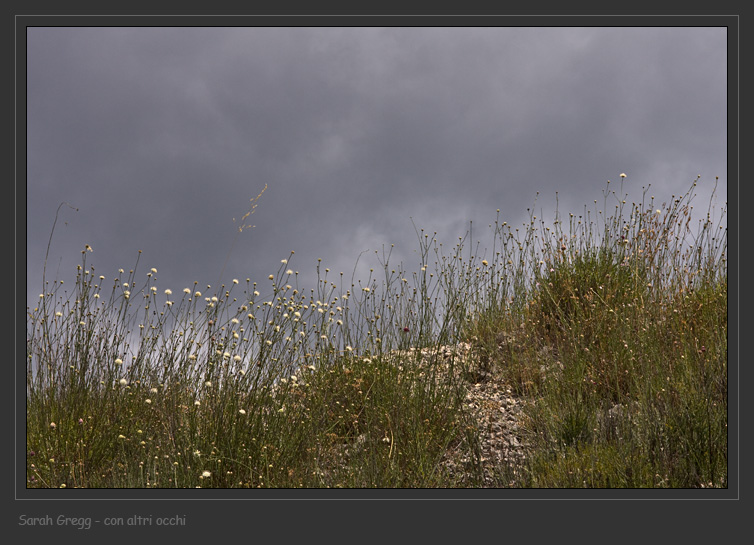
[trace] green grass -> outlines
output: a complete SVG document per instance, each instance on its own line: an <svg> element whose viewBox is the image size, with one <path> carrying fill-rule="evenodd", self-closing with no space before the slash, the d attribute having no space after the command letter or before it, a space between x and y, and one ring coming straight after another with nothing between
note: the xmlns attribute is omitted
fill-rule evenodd
<svg viewBox="0 0 754 545"><path fill-rule="evenodd" d="M493 468L503 487L727 487L727 242L726 207L718 219L711 209L697 225L691 225L695 181L687 193L658 208L652 201L629 205L607 186L603 208L547 223L533 216L520 230L496 220L488 259L470 255L462 240L448 251L433 236L417 230L419 265L412 273L390 265L390 250L377 256L381 269L356 282L317 267L317 287L301 288L286 259L264 287L248 280L217 288L157 289L157 271L133 269L108 279L96 274L85 248L71 293L58 281L46 282L37 306L27 309L27 479L28 487L451 487L483 483L479 443L473 415L464 403L467 376L490 370L528 400L521 428L530 447L522 468ZM461 373L440 373L439 355L420 362L418 347L439 354L441 346L470 341L477 357L471 362L449 358ZM450 449L468 454L470 475L452 475L441 462Z"/></svg>

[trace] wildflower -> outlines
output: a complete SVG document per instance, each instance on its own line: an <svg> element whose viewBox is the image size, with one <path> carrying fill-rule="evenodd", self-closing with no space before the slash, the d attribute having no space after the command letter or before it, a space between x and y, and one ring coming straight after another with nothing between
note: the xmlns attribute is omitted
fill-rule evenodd
<svg viewBox="0 0 754 545"><path fill-rule="evenodd" d="M118 271L120 272L118 273L122 273L120 274L124 273L124 269L120 268Z"/></svg>
<svg viewBox="0 0 754 545"><path fill-rule="evenodd" d="M190 295L191 294L191 290L188 288L184 288L183 292Z"/></svg>
<svg viewBox="0 0 754 545"><path fill-rule="evenodd" d="M125 292L124 290L124 294L123 292L125 298L128 299L130 296L130 291L126 290Z"/></svg>
<svg viewBox="0 0 754 545"><path fill-rule="evenodd" d="M365 287L364 286L363 291L368 293L369 292L371 291L369 287Z"/></svg>
<svg viewBox="0 0 754 545"><path fill-rule="evenodd" d="M127 384L127 380L125 378L121 378L119 381L119 384L122 386L126 386Z"/></svg>
<svg viewBox="0 0 754 545"><path fill-rule="evenodd" d="M289 275L293 274L293 270L289 269L286 272L287 275Z"/></svg>
<svg viewBox="0 0 754 545"><path fill-rule="evenodd" d="M195 297L200 297L202 295L201 292L197 291L194 294Z"/></svg>
<svg viewBox="0 0 754 545"><path fill-rule="evenodd" d="M287 259L282 259L281 262L283 264L287 264Z"/></svg>
<svg viewBox="0 0 754 545"><path fill-rule="evenodd" d="M78 422L80 425L84 423L84 420L81 418L79 418Z"/></svg>
<svg viewBox="0 0 754 545"><path fill-rule="evenodd" d="M150 404L152 403L151 399L147 398L145 401L146 404Z"/></svg>
<svg viewBox="0 0 754 545"><path fill-rule="evenodd" d="M239 283L238 279L233 279L233 284L237 284Z"/></svg>
<svg viewBox="0 0 754 545"><path fill-rule="evenodd" d="M51 422L50 424L50 428L54 430L56 429L56 424L55 422Z"/></svg>
<svg viewBox="0 0 754 545"><path fill-rule="evenodd" d="M158 292L157 291L157 288L154 286L153 286L149 289L154 293Z"/></svg>
<svg viewBox="0 0 754 545"><path fill-rule="evenodd" d="M202 472L201 478L208 478L211 476L211 472L206 470Z"/></svg>
<svg viewBox="0 0 754 545"><path fill-rule="evenodd" d="M239 412L239 414L244 415L246 415L246 411L244 409L240 409Z"/></svg>
<svg viewBox="0 0 754 545"><path fill-rule="evenodd" d="M656 210L656 214L660 215L661 213L661 211L662 210L658 209Z"/></svg>
<svg viewBox="0 0 754 545"><path fill-rule="evenodd" d="M150 389L150 393L155 394L159 393L158 392L158 389L154 387Z"/></svg>
<svg viewBox="0 0 754 545"><path fill-rule="evenodd" d="M55 313L56 318L57 317L61 317L63 316L62 312L59 311Z"/></svg>
<svg viewBox="0 0 754 545"><path fill-rule="evenodd" d="M351 352L353 350L351 346L349 345L348 344L345 348L347 352L348 351Z"/></svg>
<svg viewBox="0 0 754 545"><path fill-rule="evenodd" d="M123 440L127 439L126 438L124 435L120 434L118 435L118 439Z"/></svg>
<svg viewBox="0 0 754 545"><path fill-rule="evenodd" d="M88 244L86 244L85 247L86 251L93 252L93 251L92 247Z"/></svg>
<svg viewBox="0 0 754 545"><path fill-rule="evenodd" d="M625 173L621 173L620 176L621 178L625 178L626 176L626 174Z"/></svg>
<svg viewBox="0 0 754 545"><path fill-rule="evenodd" d="M116 358L114 362L117 365L121 365L123 363L122 359L118 358Z"/></svg>
<svg viewBox="0 0 754 545"><path fill-rule="evenodd" d="M218 302L218 298L214 296L211 299L212 302L214 303Z"/></svg>
<svg viewBox="0 0 754 545"><path fill-rule="evenodd" d="M235 355L233 358L233 359L236 363L240 362L242 358L241 357L240 355Z"/></svg>
<svg viewBox="0 0 754 545"><path fill-rule="evenodd" d="M206 387L211 387L212 385L211 381L206 381L205 384Z"/></svg>
<svg viewBox="0 0 754 545"><path fill-rule="evenodd" d="M192 355L189 355L188 359L192 361L195 361L197 358L198 357L194 354L190 354Z"/></svg>
<svg viewBox="0 0 754 545"><path fill-rule="evenodd" d="M194 405L197 407L201 406L200 405L200 400L199 402L198 400L194 402Z"/></svg>
<svg viewBox="0 0 754 545"><path fill-rule="evenodd" d="M63 482L60 486L60 488L66 488L66 484L64 483Z"/></svg>
<svg viewBox="0 0 754 545"><path fill-rule="evenodd" d="M229 359L231 355L230 354L229 352L224 352L223 354L223 358L228 359Z"/></svg>
<svg viewBox="0 0 754 545"><path fill-rule="evenodd" d="M483 260L482 263L485 267L486 266L488 265L488 261L487 260Z"/></svg>

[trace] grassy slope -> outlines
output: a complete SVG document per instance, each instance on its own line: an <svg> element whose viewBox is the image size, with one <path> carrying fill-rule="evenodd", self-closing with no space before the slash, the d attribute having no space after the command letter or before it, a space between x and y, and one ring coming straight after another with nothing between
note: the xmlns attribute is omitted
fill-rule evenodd
<svg viewBox="0 0 754 545"><path fill-rule="evenodd" d="M207 297L193 288L176 295L157 289L154 271L119 273L109 289L88 263L85 249L74 291L68 295L57 282L48 283L37 307L27 311L27 479L30 487L451 487L457 485L439 463L448 448L462 448L478 459L479 438L463 400L464 382L434 379L432 368L420 370L408 352L396 356L394 349L471 341L478 356L474 365L499 371L518 393L530 399L523 426L532 449L517 487L727 487L727 231L724 211L717 223L710 214L693 231L691 221L693 186L686 195L659 209L643 201L624 212L624 203L607 189L603 214L570 215L567 228L558 218L550 225L533 220L520 232L496 221L490 262L464 257L460 243L447 255L434 239L419 232L421 264L415 273L392 269L383 255L384 279L371 278L352 286L337 285L323 273L316 290L300 291L284 262L263 297L257 284L233 285ZM615 211L608 216L608 198L615 198ZM480 465L477 469L470 482L482 482ZM501 487L511 484L499 467Z"/></svg>

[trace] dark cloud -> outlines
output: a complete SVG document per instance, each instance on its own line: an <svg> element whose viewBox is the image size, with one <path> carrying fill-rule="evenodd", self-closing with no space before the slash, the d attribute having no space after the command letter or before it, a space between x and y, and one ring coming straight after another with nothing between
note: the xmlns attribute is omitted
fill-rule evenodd
<svg viewBox="0 0 754 545"><path fill-rule="evenodd" d="M395 243L395 257L412 267L416 236L410 219L451 246L473 221L480 229L494 220L496 208L509 223L522 223L539 190L538 206L552 211L556 190L561 207L571 211L599 198L607 180L628 172L627 188L651 184L658 197L683 191L699 173L709 185L719 175L726 195L726 30L721 28L29 28L28 33L28 297L37 295L47 242L57 206L64 200L79 208L77 214L65 208L49 256L62 278L71 278L84 243L96 248L90 259L100 273L111 277L119 267L129 269L142 249L141 265L159 268L161 284L177 290L196 281L203 285L249 277L261 283L295 249L293 267L311 282L318 257L338 272L350 273L360 252ZM257 226L237 234L238 222L266 183L268 187L248 221Z"/></svg>

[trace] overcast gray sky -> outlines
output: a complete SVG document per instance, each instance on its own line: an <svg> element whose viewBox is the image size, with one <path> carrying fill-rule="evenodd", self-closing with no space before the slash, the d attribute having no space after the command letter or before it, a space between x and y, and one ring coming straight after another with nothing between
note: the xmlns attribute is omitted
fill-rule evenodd
<svg viewBox="0 0 754 545"><path fill-rule="evenodd" d="M361 252L395 244L394 261L415 270L416 235L410 219L451 247L474 220L475 239L501 209L501 220L520 225L539 190L538 208L551 208L558 190L561 212L578 212L623 172L632 197L641 197L641 185L653 184L651 192L661 202L685 190L700 173L700 196L720 177L720 204L727 199L726 28L28 28L27 304L34 304L41 289L42 266L57 206L65 200L79 210L62 209L50 251L47 277L72 280L85 243L94 248L87 261L110 280L120 268L131 269L141 249L140 269L158 268L158 287L178 291L197 282L215 287L236 235L237 223L266 183L268 187L249 220L256 226L239 234L221 281L250 278L263 285L293 249L291 268L300 272L304 288L313 283L317 258L333 271L350 275Z"/></svg>

